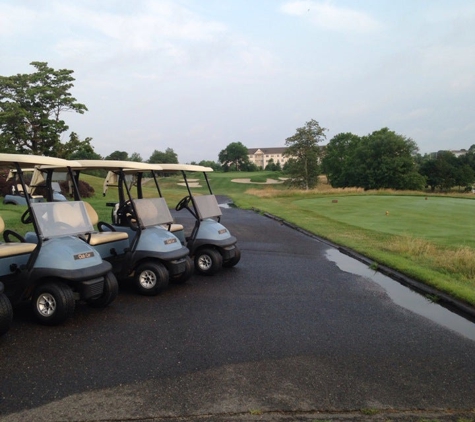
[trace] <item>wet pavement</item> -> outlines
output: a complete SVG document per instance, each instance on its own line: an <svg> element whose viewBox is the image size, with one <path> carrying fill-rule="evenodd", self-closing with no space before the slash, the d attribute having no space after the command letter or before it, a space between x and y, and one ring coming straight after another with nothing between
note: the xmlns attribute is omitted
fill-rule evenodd
<svg viewBox="0 0 475 422"><path fill-rule="evenodd" d="M362 276L376 283L384 289L394 303L429 319L458 333L471 340L475 341L475 325L469 318L462 316L463 312L456 313L458 310L450 310L443 307L437 302L437 298L433 298L429 295L425 295L417 292L399 283L379 272L372 269L363 263L331 247L327 252L327 258L336 263L341 270Z"/></svg>
<svg viewBox="0 0 475 422"><path fill-rule="evenodd" d="M213 277L195 276L185 285L173 286L157 297L141 297L124 285L117 300L107 309L99 310L79 305L73 318L60 327L42 327L34 322L28 308L16 309L12 330L0 340L0 361L2 368L0 391L0 421L139 421L328 420L475 420L475 341L466 333L434 317L417 312L420 305L407 304L413 300L403 295L399 300L370 274L361 273L327 245L257 213L224 207L222 222L238 240L242 253L242 260L235 268L225 269ZM187 224L192 223L180 213L178 218Z"/></svg>

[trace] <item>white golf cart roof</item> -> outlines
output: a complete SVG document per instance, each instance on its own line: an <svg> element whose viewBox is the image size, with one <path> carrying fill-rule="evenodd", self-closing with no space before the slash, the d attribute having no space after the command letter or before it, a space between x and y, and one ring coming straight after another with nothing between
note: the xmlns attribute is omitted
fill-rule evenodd
<svg viewBox="0 0 475 422"><path fill-rule="evenodd" d="M82 168L96 169L113 170L131 170L129 171L138 170L147 171L156 170L160 169L158 164L154 164L139 162L128 161L110 160L77 160L81 167Z"/></svg>
<svg viewBox="0 0 475 422"><path fill-rule="evenodd" d="M163 171L180 171L201 172L213 172L213 169L211 167L207 167L198 165L184 164L169 164L161 163L159 165Z"/></svg>
<svg viewBox="0 0 475 422"><path fill-rule="evenodd" d="M6 165L10 166L18 163L22 169L26 167L26 168L30 168L33 166L61 166L65 168L69 167L73 163L80 165L76 162L53 157L40 156L36 155L18 154L4 153L0 153L0 165Z"/></svg>

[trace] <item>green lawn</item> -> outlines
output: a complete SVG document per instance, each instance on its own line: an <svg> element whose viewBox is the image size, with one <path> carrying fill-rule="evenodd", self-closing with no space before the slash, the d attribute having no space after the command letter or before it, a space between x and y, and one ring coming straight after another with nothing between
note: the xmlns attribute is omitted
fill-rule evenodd
<svg viewBox="0 0 475 422"><path fill-rule="evenodd" d="M475 194L451 195L430 195L422 193L378 192L367 192L351 190L332 190L327 186L322 186L313 191L294 191L282 185L244 184L230 182L236 178L251 178L257 175L252 173L211 173L210 179L214 193L230 196L238 207L252 209L273 214L337 244L348 247L372 259L475 305L475 249L474 228ZM87 199L98 212L101 219L109 222L111 210L105 203L117 201L117 189L109 188L106 197L102 195L102 178L84 175L82 179L91 184L96 192L94 197ZM175 176L161 180L161 187L170 207L174 207L181 198L187 195L186 188L178 185L181 177ZM6 206L1 204L0 214L6 223L6 227L24 233L32 228L19 223L24 207ZM153 183L148 183L144 191L146 196L157 195ZM259 172L259 180L270 178L277 179L279 175L269 172ZM203 177L192 175L204 187L193 189L200 193L207 193Z"/></svg>
<svg viewBox="0 0 475 422"><path fill-rule="evenodd" d="M370 196L361 195L357 196L338 196L334 198L321 197L298 200L293 202L300 209L315 213L330 219L366 230L395 235L406 235L425 239L443 246L468 246L475 249L475 201L460 198L407 196ZM331 202L335 199L339 202Z"/></svg>

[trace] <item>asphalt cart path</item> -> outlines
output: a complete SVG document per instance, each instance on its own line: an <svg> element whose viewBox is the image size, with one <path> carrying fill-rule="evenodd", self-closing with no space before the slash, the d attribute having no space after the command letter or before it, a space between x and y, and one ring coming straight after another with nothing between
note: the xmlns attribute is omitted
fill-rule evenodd
<svg viewBox="0 0 475 422"><path fill-rule="evenodd" d="M129 286L122 286L119 296L109 308L100 310L78 305L75 318L58 327L37 326L28 309L16 308L12 329L0 339L1 382L0 387L0 421L134 421L329 420L377 419L404 420L438 419L443 420L475 420L475 342L393 303L383 289L369 279L342 271L325 257L329 246L257 213L224 207L222 222L238 240L243 256L237 267L223 270L213 277L193 276L187 284L172 286L158 297L137 296Z"/></svg>

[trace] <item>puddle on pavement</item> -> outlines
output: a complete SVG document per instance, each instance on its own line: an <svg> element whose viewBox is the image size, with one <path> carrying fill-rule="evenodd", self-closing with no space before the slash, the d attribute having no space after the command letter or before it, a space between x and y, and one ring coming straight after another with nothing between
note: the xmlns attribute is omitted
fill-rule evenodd
<svg viewBox="0 0 475 422"><path fill-rule="evenodd" d="M362 276L375 282L385 290L393 302L413 312L423 316L468 338L475 341L475 323L472 322L429 300L420 294L402 285L393 279L371 269L367 265L332 248L326 251L326 255L327 259L333 262L343 271Z"/></svg>

